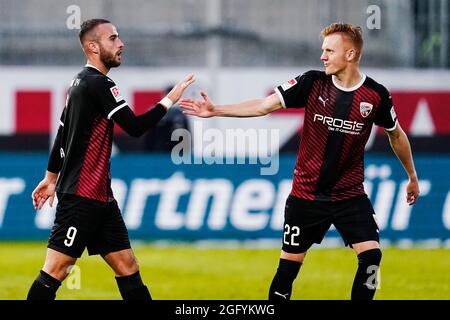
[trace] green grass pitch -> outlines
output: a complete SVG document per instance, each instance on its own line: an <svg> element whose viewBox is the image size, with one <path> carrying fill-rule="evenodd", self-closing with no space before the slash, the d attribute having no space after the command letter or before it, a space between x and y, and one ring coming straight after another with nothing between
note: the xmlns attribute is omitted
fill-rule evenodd
<svg viewBox="0 0 450 320"><path fill-rule="evenodd" d="M162 247L151 245L136 245L134 249L140 264L143 279L150 289L154 299L163 300L241 299L266 300L267 291L277 266L279 254L279 249L201 249L186 245ZM390 299L450 299L450 249L407 249L385 248L383 252L381 271L381 287L377 292L375 298L379 300ZM357 265L357 261L353 251L347 248L340 249L312 249L308 254L299 276L294 284L292 299L348 299ZM31 284L42 266L47 245L43 242L0 242L0 300L17 299L24 299ZM58 293L57 299L120 299L112 271L99 256L87 256L86 252L77 263L79 273L63 283ZM79 289L68 288L78 284Z"/></svg>

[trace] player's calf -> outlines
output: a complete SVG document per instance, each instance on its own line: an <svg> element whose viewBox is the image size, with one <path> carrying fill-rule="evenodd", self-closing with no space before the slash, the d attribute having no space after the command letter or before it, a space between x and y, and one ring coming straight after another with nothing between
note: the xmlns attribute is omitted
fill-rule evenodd
<svg viewBox="0 0 450 320"><path fill-rule="evenodd" d="M282 300L280 301L290 300L292 289L292 285L299 272L302 263L296 261L284 259L281 258L279 262L279 266L271 284L269 291L269 300Z"/></svg>
<svg viewBox="0 0 450 320"><path fill-rule="evenodd" d="M358 255L358 268L354 280L351 295L351 300L372 300L374 296L378 284L377 282L378 270L382 256L381 250L379 248L375 248L362 252Z"/></svg>
<svg viewBox="0 0 450 320"><path fill-rule="evenodd" d="M138 271L133 274L128 276L119 276L121 277L116 276L116 281L123 300L150 300L152 299L147 287L146 287L142 281L139 271Z"/></svg>
<svg viewBox="0 0 450 320"><path fill-rule="evenodd" d="M32 285L29 291L27 296L27 300L54 300L56 296L56 292L61 285L61 281L57 280L47 273L45 271L41 270L38 276Z"/></svg>

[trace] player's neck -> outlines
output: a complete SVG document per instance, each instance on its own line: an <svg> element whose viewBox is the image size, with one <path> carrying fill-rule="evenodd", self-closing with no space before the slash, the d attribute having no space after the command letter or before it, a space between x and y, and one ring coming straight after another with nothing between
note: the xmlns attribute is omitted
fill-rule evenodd
<svg viewBox="0 0 450 320"><path fill-rule="evenodd" d="M336 83L340 86L346 88L351 88L355 86L362 80L363 76L361 72L360 72L358 68L351 68L353 69L348 69L344 70L340 73L333 76L334 78L335 83Z"/></svg>
<svg viewBox="0 0 450 320"><path fill-rule="evenodd" d="M109 72L109 68L106 68L103 63L90 60L89 58L86 65L92 66L93 67L105 75Z"/></svg>

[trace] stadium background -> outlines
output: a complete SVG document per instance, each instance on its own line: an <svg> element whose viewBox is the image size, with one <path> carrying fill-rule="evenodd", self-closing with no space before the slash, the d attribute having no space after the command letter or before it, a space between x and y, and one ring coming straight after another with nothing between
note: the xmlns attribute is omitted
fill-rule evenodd
<svg viewBox="0 0 450 320"><path fill-rule="evenodd" d="M125 45L122 66L110 73L137 114L159 100L176 80L193 71L198 81L185 95L197 98L200 89L206 90L216 103L228 103L269 95L274 87L310 69L321 69L319 31L331 22L340 21L351 22L363 26L365 42L362 71L391 89L398 117L412 144L422 192L419 202L410 208L404 202L405 173L391 151L386 137L380 129L375 130L368 144L365 162L366 190L374 204L386 253L382 270L386 287L376 295L383 299L450 299L449 256L450 236L450 118L449 5L446 0L398 0L394 1L320 0L172 0L24 1L0 0L0 249L1 261L0 299L22 299L43 261L45 246L55 211L48 207L37 213L33 209L29 196L44 174L48 152L55 134L70 80L85 62L78 43L76 24L85 19L99 17L110 19L116 26ZM284 201L290 190L290 182L303 120L303 111L283 111L259 119L234 119L218 118L203 120L186 118L176 108L158 127L139 139L131 138L116 129L112 162L113 188L138 253L144 272L161 298L200 299L263 299L276 264L282 229ZM294 299L345 299L355 264L351 251L344 249L336 231L331 229L321 247L330 249L314 250L299 291L294 292ZM113 284L93 280L110 275L95 258L83 257L87 262L79 262L82 286L79 290L63 289L62 298L93 299L119 298ZM170 154L179 143L169 139L175 129L186 129L192 134L192 142L182 145L193 154L185 164L175 164ZM342 262L340 270L321 270L342 255L349 264ZM401 264L419 258L436 269ZM219 289L193 294L190 286L203 288L212 285ZM413 278L389 279L395 274L409 275ZM221 156L234 164L216 164ZM103 274L87 276L92 268ZM257 276L250 271L255 266L261 269ZM270 167L276 174L261 174ZM225 268L216 265L220 258ZM335 275L333 282L326 276ZM318 281L323 286L315 290Z"/></svg>

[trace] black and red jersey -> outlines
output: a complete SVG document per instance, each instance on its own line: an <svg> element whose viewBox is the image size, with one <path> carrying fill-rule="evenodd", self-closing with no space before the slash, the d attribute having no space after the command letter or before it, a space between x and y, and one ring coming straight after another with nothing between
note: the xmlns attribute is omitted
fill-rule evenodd
<svg viewBox="0 0 450 320"><path fill-rule="evenodd" d="M54 173L59 173L56 190L61 193L71 194L104 202L108 202L114 200L111 188L110 157L111 157L114 122L118 124L125 132L134 137L139 137L152 128L166 115L168 106L164 106L161 101L141 115L135 115L121 95L117 86L114 81L102 73L94 66L88 64L71 82L65 106L60 121L60 125L50 155L47 170Z"/></svg>
<svg viewBox="0 0 450 320"><path fill-rule="evenodd" d="M128 105L121 96L119 90L114 81L92 66L86 66L71 82L66 105L61 118L62 134L60 144L60 153L63 160L60 170L56 190L62 193L67 193L106 202L113 199L111 187L110 160L112 145L114 123L111 118L115 113Z"/></svg>
<svg viewBox="0 0 450 320"><path fill-rule="evenodd" d="M364 149L371 132L373 123L389 131L394 130L397 124L397 120L390 94L386 88L372 79L364 75L359 83L351 88L345 88L338 85L333 77L320 71L310 71L279 86L275 90L284 108L305 108L304 126L294 172L293 186L291 194L297 197L310 200L333 201L351 198L365 193L363 185L364 177Z"/></svg>

